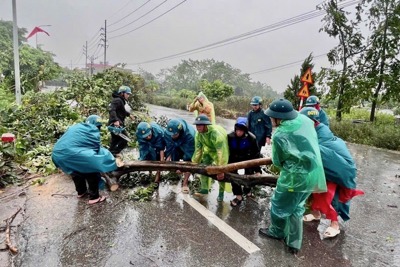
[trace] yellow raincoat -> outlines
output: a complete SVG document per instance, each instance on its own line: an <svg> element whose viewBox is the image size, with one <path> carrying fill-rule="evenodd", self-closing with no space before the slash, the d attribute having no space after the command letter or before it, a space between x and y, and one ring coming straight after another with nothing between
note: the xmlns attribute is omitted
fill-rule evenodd
<svg viewBox="0 0 400 267"><path fill-rule="evenodd" d="M213 104L212 104L204 94L205 93L200 92L193 102L189 105L189 111L191 112L195 112L196 117L202 114L206 115L209 119L211 123L215 125L215 113ZM197 99L202 97L204 99L203 103L199 103L201 102Z"/></svg>

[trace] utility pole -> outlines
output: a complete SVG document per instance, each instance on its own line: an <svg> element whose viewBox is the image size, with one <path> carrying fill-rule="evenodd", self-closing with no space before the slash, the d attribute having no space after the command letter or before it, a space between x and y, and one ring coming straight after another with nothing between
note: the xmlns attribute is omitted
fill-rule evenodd
<svg viewBox="0 0 400 267"><path fill-rule="evenodd" d="M99 34L105 38L101 38L101 42L102 40L103 42L102 46L104 47L104 58L103 67L104 71L106 69L107 59L107 53L106 53L108 45L107 44L107 20L105 20L105 27L100 29L104 31L104 33Z"/></svg>
<svg viewBox="0 0 400 267"><path fill-rule="evenodd" d="M88 61L87 63L88 59L88 53L87 55L88 50L87 52L88 47L87 40L85 44L83 47L83 53L85 56L85 66L86 74L88 74Z"/></svg>
<svg viewBox="0 0 400 267"><path fill-rule="evenodd" d="M12 0L13 16L13 39L14 59L14 63L15 83L16 104L21 106L21 95L20 80L20 76L19 55L18 34L17 17L16 4L16 0Z"/></svg>

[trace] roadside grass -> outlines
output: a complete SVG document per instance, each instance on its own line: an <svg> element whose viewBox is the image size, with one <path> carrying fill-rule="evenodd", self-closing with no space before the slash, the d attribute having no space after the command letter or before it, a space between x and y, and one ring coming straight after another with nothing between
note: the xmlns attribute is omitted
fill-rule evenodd
<svg viewBox="0 0 400 267"><path fill-rule="evenodd" d="M400 124L396 123L395 116L378 112L376 114L376 120L373 122L369 122L369 110L361 108L352 108L350 113L343 113L341 122L335 120L335 109L324 109L330 118L330 127L333 133L337 136L348 142L367 145L387 149L400 151ZM234 119L240 116L245 116L250 109L249 103L249 99L245 97L232 96L223 101L213 103L216 115L226 118ZM166 96L153 96L147 97L146 101L152 104L179 109L186 110L186 105L190 103L190 99L181 98Z"/></svg>

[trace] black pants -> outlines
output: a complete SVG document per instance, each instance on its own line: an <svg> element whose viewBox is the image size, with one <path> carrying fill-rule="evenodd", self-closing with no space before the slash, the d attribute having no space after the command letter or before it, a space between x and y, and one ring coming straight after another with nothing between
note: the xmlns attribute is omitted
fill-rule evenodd
<svg viewBox="0 0 400 267"><path fill-rule="evenodd" d="M243 187L243 189L242 190L242 186L234 182L231 182L232 187L232 191L235 196L238 195L242 195L240 196L246 195L251 192L251 188L249 187ZM247 169L245 169L245 175L254 174L254 171Z"/></svg>
<svg viewBox="0 0 400 267"><path fill-rule="evenodd" d="M99 182L101 178L100 173L79 173L75 172L71 174L71 176L74 182L76 190L79 196L87 192L89 193L90 199L95 199L99 198ZM89 190L90 191L86 190L88 185Z"/></svg>
<svg viewBox="0 0 400 267"><path fill-rule="evenodd" d="M109 150L114 156L119 153L125 148L126 148L128 143L126 140L119 136L112 133L111 134L111 141ZM126 131L121 132L125 135L127 135Z"/></svg>

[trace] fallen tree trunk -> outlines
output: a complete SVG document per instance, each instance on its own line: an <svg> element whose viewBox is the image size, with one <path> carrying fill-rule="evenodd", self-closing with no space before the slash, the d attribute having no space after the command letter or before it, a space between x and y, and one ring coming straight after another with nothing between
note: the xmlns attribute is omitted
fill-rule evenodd
<svg viewBox="0 0 400 267"><path fill-rule="evenodd" d="M188 162L155 161L132 161L124 162L124 165L115 171L108 173L108 176L117 178L127 173L138 171L174 171L179 170L182 172L188 172L206 175L216 180L216 174L221 173L225 173L225 178L223 181L229 182L233 181L239 184L247 186L252 186L257 184L266 185L275 185L276 183L277 177L273 175L242 175L231 173L233 171L263 165L268 165L272 164L272 160L269 158L262 158L245 161L218 166L205 165Z"/></svg>
<svg viewBox="0 0 400 267"><path fill-rule="evenodd" d="M103 173L100 175L104 178L105 178L106 183L108 187L112 192L117 190L119 187L119 185L117 181L114 177L110 177L108 174L104 173Z"/></svg>

